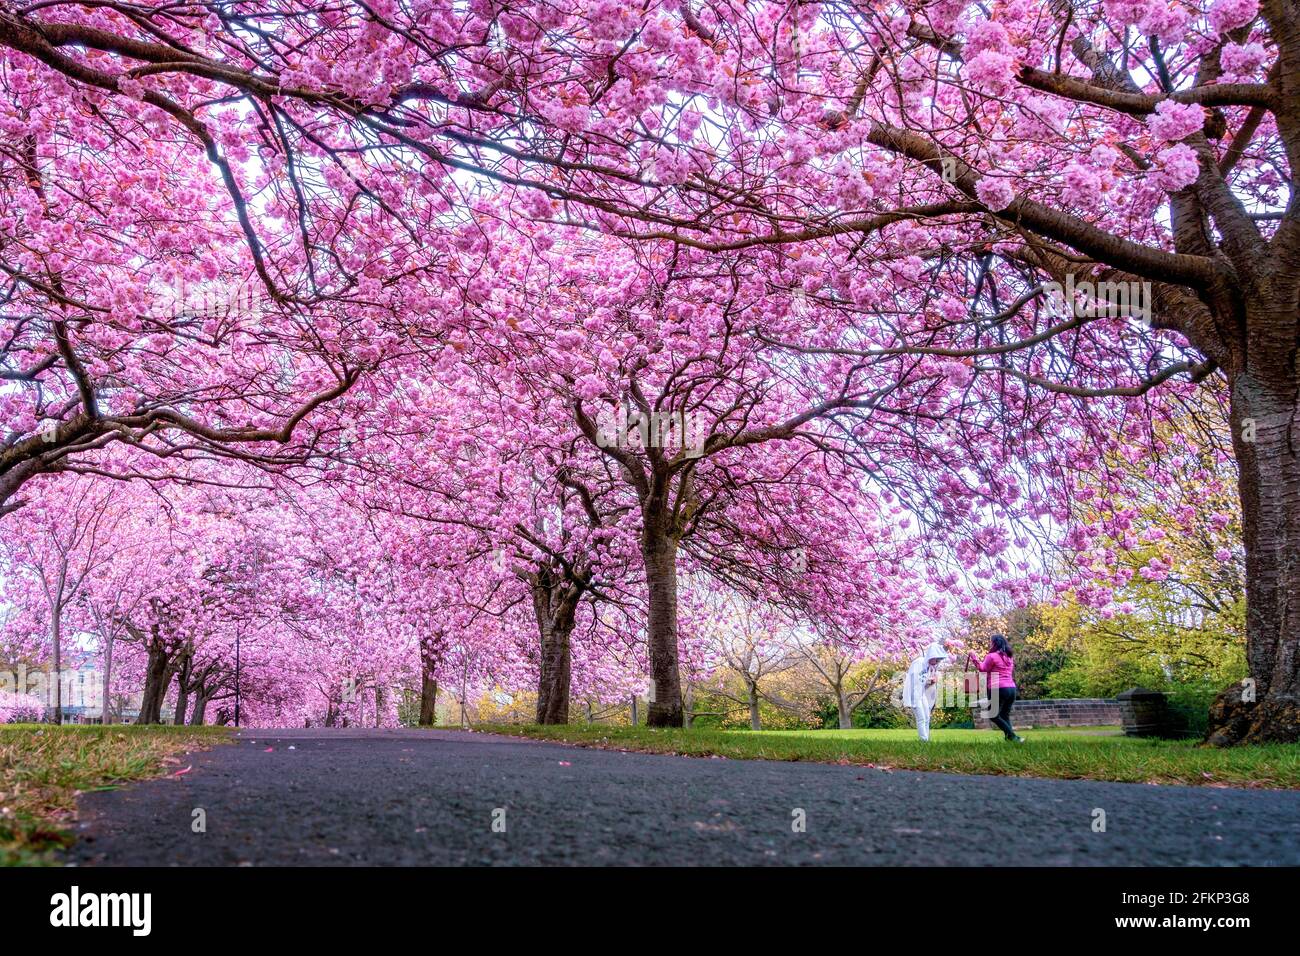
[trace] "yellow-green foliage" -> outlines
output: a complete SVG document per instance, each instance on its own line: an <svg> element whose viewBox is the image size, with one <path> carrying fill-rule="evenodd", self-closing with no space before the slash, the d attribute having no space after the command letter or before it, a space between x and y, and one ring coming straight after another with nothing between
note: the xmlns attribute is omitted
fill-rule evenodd
<svg viewBox="0 0 1300 956"><path fill-rule="evenodd" d="M533 693L509 693L500 688L495 688L479 696L475 706L477 720L494 723L525 723L535 719L537 707L537 695Z"/></svg>
<svg viewBox="0 0 1300 956"><path fill-rule="evenodd" d="M1204 443L1227 429L1214 403L1206 401L1196 410L1201 428L1193 433L1190 417L1158 432L1168 451L1159 470L1148 472L1148 460L1116 457L1106 463L1122 480L1123 495L1115 495L1099 484L1094 500L1106 502L1102 507L1132 507L1136 512L1135 528L1160 530L1162 541L1139 540L1134 547L1107 537L1097 544L1115 551L1117 564L1132 576L1115 591L1115 602L1108 613L1089 608L1068 593L1059 607L1044 609L1043 643L1070 651L1072 663L1047 680L1055 696L1111 694L1137 683L1155 687L1202 686L1218 688L1244 678L1245 608L1243 548L1232 464L1213 454ZM1171 564L1164 580L1150 580L1140 572L1154 556ZM1089 524L1096 516L1095 510L1079 506L1078 517Z"/></svg>

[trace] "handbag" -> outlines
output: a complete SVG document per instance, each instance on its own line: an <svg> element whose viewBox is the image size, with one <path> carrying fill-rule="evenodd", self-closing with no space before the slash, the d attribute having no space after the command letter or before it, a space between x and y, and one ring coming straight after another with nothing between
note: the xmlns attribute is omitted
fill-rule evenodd
<svg viewBox="0 0 1300 956"><path fill-rule="evenodd" d="M963 690L966 697L971 706L985 706L974 702L985 701L988 697L987 691L988 687L987 680L985 680L983 689L985 693L981 696L981 679L982 673L977 668L973 672L967 670L963 677ZM968 665L974 662L974 658L968 653L967 660Z"/></svg>

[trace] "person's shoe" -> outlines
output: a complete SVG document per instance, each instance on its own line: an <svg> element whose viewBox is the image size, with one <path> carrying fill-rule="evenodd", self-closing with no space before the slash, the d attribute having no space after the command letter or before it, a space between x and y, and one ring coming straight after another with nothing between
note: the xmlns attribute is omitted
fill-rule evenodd
<svg viewBox="0 0 1300 956"><path fill-rule="evenodd" d="M1011 738L1007 741L1016 743L1021 744L1025 743L1024 738L1018 735L1016 735Z"/></svg>

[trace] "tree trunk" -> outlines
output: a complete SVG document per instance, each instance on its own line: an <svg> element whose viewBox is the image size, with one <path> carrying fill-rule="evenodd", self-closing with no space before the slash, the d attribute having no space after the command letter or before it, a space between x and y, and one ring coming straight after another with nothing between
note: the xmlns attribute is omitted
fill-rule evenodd
<svg viewBox="0 0 1300 956"><path fill-rule="evenodd" d="M651 674L654 684L654 697L649 704L646 724L653 727L680 727L684 724L678 660L678 649L676 541L647 522L642 537L642 549L645 566L649 601L648 610L647 637Z"/></svg>
<svg viewBox="0 0 1300 956"><path fill-rule="evenodd" d="M1254 348L1256 355L1231 381L1231 424L1238 467L1246 566L1247 612L1247 662L1252 683L1225 688L1211 707L1207 741L1221 746L1238 743L1293 742L1300 740L1300 654L1296 653L1300 634L1300 430L1295 427L1298 414L1294 340L1289 349Z"/></svg>
<svg viewBox="0 0 1300 956"><path fill-rule="evenodd" d="M180 654L173 668L176 677L177 687L177 696L173 724L177 726L184 726L189 704L190 692L192 688L193 650L190 644Z"/></svg>
<svg viewBox="0 0 1300 956"><path fill-rule="evenodd" d="M576 608L580 592L568 583L557 583L547 569L533 576L532 587L535 613L538 624L541 647L538 686L536 720L539 724L567 724L569 717L571 674L571 637L576 621Z"/></svg>
<svg viewBox="0 0 1300 956"><path fill-rule="evenodd" d="M436 710L438 687L437 681L426 670L422 679L418 726L425 727L433 727L436 722Z"/></svg>
<svg viewBox="0 0 1300 956"><path fill-rule="evenodd" d="M205 713L208 699L201 689L196 695L194 703L194 707L189 722L190 726L202 726L205 722Z"/></svg>
<svg viewBox="0 0 1300 956"><path fill-rule="evenodd" d="M438 689L437 672L443 661L446 639L441 631L434 631L421 639L419 648L421 667L421 694L418 726L433 727L436 723L436 709Z"/></svg>
<svg viewBox="0 0 1300 956"><path fill-rule="evenodd" d="M104 639L105 648L104 653L104 671L102 680L101 721L102 725L109 725L112 721L110 709L111 701L110 683L113 659L114 639L113 635L109 634Z"/></svg>
<svg viewBox="0 0 1300 956"><path fill-rule="evenodd" d="M570 637L574 625L571 618L566 624L547 628L544 635L539 676L536 719L539 724L567 724L569 716L571 669Z"/></svg>
<svg viewBox="0 0 1300 956"><path fill-rule="evenodd" d="M172 674L170 666L170 658L161 641L156 638L148 643L144 686L140 711L137 721L140 724L154 724L161 723L161 710Z"/></svg>
<svg viewBox="0 0 1300 956"><path fill-rule="evenodd" d="M177 726L181 726L185 724L189 706L189 693L183 684L178 684L178 691L176 705L173 720L173 724Z"/></svg>
<svg viewBox="0 0 1300 956"><path fill-rule="evenodd" d="M55 725L61 725L63 721L62 692L61 637L61 607L56 603L51 612L51 635L53 648L54 664L55 705L54 720Z"/></svg>
<svg viewBox="0 0 1300 956"><path fill-rule="evenodd" d="M759 698L756 683L752 681L748 683L748 695L751 729L755 731L762 731L761 717L759 707Z"/></svg>
<svg viewBox="0 0 1300 956"><path fill-rule="evenodd" d="M852 728L852 707L842 685L837 688L838 716L838 721L839 729L846 730Z"/></svg>
<svg viewBox="0 0 1300 956"><path fill-rule="evenodd" d="M689 730L692 725L692 713L694 702L694 691L692 683L688 680L684 686L683 726Z"/></svg>

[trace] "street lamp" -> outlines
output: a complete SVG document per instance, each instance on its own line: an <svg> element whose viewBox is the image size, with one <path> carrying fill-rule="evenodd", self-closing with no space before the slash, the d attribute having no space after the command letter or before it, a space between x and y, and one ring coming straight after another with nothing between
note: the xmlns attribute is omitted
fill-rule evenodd
<svg viewBox="0 0 1300 956"><path fill-rule="evenodd" d="M240 643L241 629L237 629L236 634L236 675L235 698L235 707L234 722L237 729L240 725Z"/></svg>

